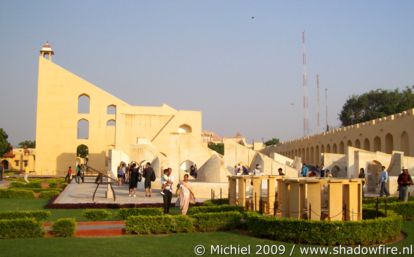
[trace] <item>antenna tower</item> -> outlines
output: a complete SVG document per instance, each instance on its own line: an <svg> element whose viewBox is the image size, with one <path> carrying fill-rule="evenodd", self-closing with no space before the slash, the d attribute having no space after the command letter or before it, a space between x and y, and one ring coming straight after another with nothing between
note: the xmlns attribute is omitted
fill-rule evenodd
<svg viewBox="0 0 414 257"><path fill-rule="evenodd" d="M317 133L321 132L320 131L320 91L319 78L319 74L316 75L317 92Z"/></svg>
<svg viewBox="0 0 414 257"><path fill-rule="evenodd" d="M309 134L309 128L308 109L308 103L307 74L307 66L306 68L307 61L306 57L305 38L305 31L303 31L302 34L302 54L303 74L303 108L304 114L303 127L303 131L305 137Z"/></svg>
<svg viewBox="0 0 414 257"><path fill-rule="evenodd" d="M326 131L330 130L329 129L328 120L328 90L329 89L325 88L325 101L326 107L325 105L326 113L326 118L325 116L326 122Z"/></svg>

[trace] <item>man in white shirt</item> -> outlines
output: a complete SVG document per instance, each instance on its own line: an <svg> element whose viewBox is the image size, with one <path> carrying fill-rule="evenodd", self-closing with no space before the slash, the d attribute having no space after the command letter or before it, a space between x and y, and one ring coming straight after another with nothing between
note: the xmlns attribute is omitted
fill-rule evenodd
<svg viewBox="0 0 414 257"><path fill-rule="evenodd" d="M169 213L169 209L171 205L172 195L173 189L174 177L170 174L172 173L172 169L170 168L168 168L164 175L161 179L162 188L164 188L163 191L163 200L164 214L168 214Z"/></svg>
<svg viewBox="0 0 414 257"><path fill-rule="evenodd" d="M386 171L384 166L382 166L382 171L380 177L379 184L380 182L380 197L381 197L385 194L387 196L389 196L390 195L387 189L386 184L388 181L388 172Z"/></svg>
<svg viewBox="0 0 414 257"><path fill-rule="evenodd" d="M255 169L253 171L253 175L261 175L261 168L260 164L256 164Z"/></svg>

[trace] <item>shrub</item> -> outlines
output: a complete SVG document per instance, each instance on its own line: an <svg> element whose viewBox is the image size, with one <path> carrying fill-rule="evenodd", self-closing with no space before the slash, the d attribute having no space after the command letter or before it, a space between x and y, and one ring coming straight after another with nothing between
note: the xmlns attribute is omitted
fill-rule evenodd
<svg viewBox="0 0 414 257"><path fill-rule="evenodd" d="M104 209L88 209L83 212L83 216L88 219L94 221L103 220L107 220L108 218L112 216L112 212L109 211Z"/></svg>
<svg viewBox="0 0 414 257"><path fill-rule="evenodd" d="M174 215L176 216L164 215L159 216L130 216L126 221L126 232L132 234L130 233L143 234L161 234L166 233L189 232L194 231L194 227L192 218L188 216Z"/></svg>
<svg viewBox="0 0 414 257"><path fill-rule="evenodd" d="M73 218L61 218L54 222L52 229L53 234L57 237L70 237L74 235L75 234L76 224L75 219Z"/></svg>
<svg viewBox="0 0 414 257"><path fill-rule="evenodd" d="M57 183L55 182L50 182L49 184L49 188L57 188Z"/></svg>
<svg viewBox="0 0 414 257"><path fill-rule="evenodd" d="M33 218L25 218L21 219L8 219L0 220L0 239L23 238L31 238L42 237L44 233L41 223Z"/></svg>
<svg viewBox="0 0 414 257"><path fill-rule="evenodd" d="M213 213L215 212L207 213L199 213L192 216L196 220L195 223L196 229L199 231L209 231L230 230L240 226L242 216L241 212L233 211L231 212L221 212Z"/></svg>
<svg viewBox="0 0 414 257"><path fill-rule="evenodd" d="M11 188L41 188L41 182L39 181L31 181L30 183L16 182L11 182L10 187Z"/></svg>
<svg viewBox="0 0 414 257"><path fill-rule="evenodd" d="M0 212L0 219L8 219L6 220L14 219L29 218L33 218L38 221L44 221L48 219L51 215L51 211L37 210L35 211L12 211Z"/></svg>
<svg viewBox="0 0 414 257"><path fill-rule="evenodd" d="M39 198L48 199L49 199L53 197L57 196L61 193L60 192L59 190L45 190L40 192Z"/></svg>
<svg viewBox="0 0 414 257"><path fill-rule="evenodd" d="M137 216L141 215L148 216L156 216L161 215L163 214L163 210L160 208L125 208L119 210L119 216L122 220L126 220L129 216Z"/></svg>
<svg viewBox="0 0 414 257"><path fill-rule="evenodd" d="M284 218L252 216L248 218L247 223L248 231L255 236L268 238L279 241L294 243L302 243L322 245L354 245L358 244L365 245L384 243L399 236L402 225L402 218L391 211L388 211L389 216L375 219L356 221L322 221L300 220L286 219Z"/></svg>
<svg viewBox="0 0 414 257"><path fill-rule="evenodd" d="M30 190L24 189L1 189L0 192L0 198L11 198L30 199L34 199L35 197L34 192Z"/></svg>
<svg viewBox="0 0 414 257"><path fill-rule="evenodd" d="M405 202L407 203L401 202L396 202L388 205L388 208L392 210L403 217L406 220L413 220L414 218L414 202Z"/></svg>
<svg viewBox="0 0 414 257"><path fill-rule="evenodd" d="M221 212L227 212L231 211L244 212L244 207L240 206L225 205L221 205L213 206L215 205L211 206L203 206L193 207L189 209L188 214L191 215L197 214L200 213Z"/></svg>
<svg viewBox="0 0 414 257"><path fill-rule="evenodd" d="M229 202L228 198L224 198L220 199L214 199L208 200L204 202L203 201L204 206L208 206L221 205L228 205L229 203Z"/></svg>

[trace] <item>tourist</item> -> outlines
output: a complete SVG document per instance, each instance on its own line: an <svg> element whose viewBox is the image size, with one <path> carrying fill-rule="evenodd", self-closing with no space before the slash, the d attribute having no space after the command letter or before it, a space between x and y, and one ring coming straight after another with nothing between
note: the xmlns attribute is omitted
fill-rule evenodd
<svg viewBox="0 0 414 257"><path fill-rule="evenodd" d="M382 171L381 173L379 182L380 186L380 197L381 197L385 194L387 196L389 196L390 195L388 191L386 183L388 182L388 177L389 179L388 173L385 168L385 166L382 166Z"/></svg>
<svg viewBox="0 0 414 257"><path fill-rule="evenodd" d="M242 168L242 175L249 175L250 173L251 172L247 169L248 168L243 165Z"/></svg>
<svg viewBox="0 0 414 257"><path fill-rule="evenodd" d="M320 168L320 176L321 178L325 177L325 168L323 164Z"/></svg>
<svg viewBox="0 0 414 257"><path fill-rule="evenodd" d="M163 200L164 214L168 214L171 204L173 187L173 183L174 179L172 175L171 176L172 170L173 169L169 168L165 170L165 176L162 177L161 180L162 187L164 188L162 192L163 192Z"/></svg>
<svg viewBox="0 0 414 257"><path fill-rule="evenodd" d="M280 176L284 176L286 174L284 173L282 168L278 168L278 173Z"/></svg>
<svg viewBox="0 0 414 257"><path fill-rule="evenodd" d="M79 163L76 167L76 175L75 179L76 183L80 184L78 183L80 183L81 175L81 166Z"/></svg>
<svg viewBox="0 0 414 257"><path fill-rule="evenodd" d="M118 182L118 186L122 185L124 176L125 176L123 167L124 165L123 161L122 163L121 161L119 165L117 168L117 174Z"/></svg>
<svg viewBox="0 0 414 257"><path fill-rule="evenodd" d="M27 165L26 165L24 169L24 182L25 180L26 184L29 184L30 183L28 179L29 173L29 169Z"/></svg>
<svg viewBox="0 0 414 257"><path fill-rule="evenodd" d="M301 176L303 177L307 177L308 175L309 169L304 162L301 170Z"/></svg>
<svg viewBox="0 0 414 257"><path fill-rule="evenodd" d="M81 167L81 179L82 183L84 183L85 175L87 167L85 164L82 164Z"/></svg>
<svg viewBox="0 0 414 257"><path fill-rule="evenodd" d="M129 173L130 173L129 184L129 197L136 197L136 193L137 185L139 181L139 173L136 163L133 163L130 168Z"/></svg>
<svg viewBox="0 0 414 257"><path fill-rule="evenodd" d="M193 165L191 165L190 168L190 175L196 179L197 179L197 165L195 164Z"/></svg>
<svg viewBox="0 0 414 257"><path fill-rule="evenodd" d="M362 179L362 195L364 198L364 189L366 177L364 168L360 168L360 172L358 176L358 178Z"/></svg>
<svg viewBox="0 0 414 257"><path fill-rule="evenodd" d="M182 215L186 215L189 207L190 202L191 203L195 203L195 199L194 194L191 187L188 178L189 180L189 176L190 175L186 174L184 176L184 180L180 182L179 187L179 192L180 190L179 197L179 204L181 212Z"/></svg>
<svg viewBox="0 0 414 257"><path fill-rule="evenodd" d="M234 175L242 175L242 171L243 169L241 163L238 163L234 168Z"/></svg>
<svg viewBox="0 0 414 257"><path fill-rule="evenodd" d="M333 176L329 169L326 169L325 173L325 177L330 178L334 177Z"/></svg>
<svg viewBox="0 0 414 257"><path fill-rule="evenodd" d="M151 197L151 182L155 181L156 178L155 173L152 167L151 168L151 163L147 162L146 165L146 166L143 172L144 181L145 195L147 197Z"/></svg>
<svg viewBox="0 0 414 257"><path fill-rule="evenodd" d="M72 177L72 171L71 166L69 166L66 177L65 178L65 182L70 183L71 183Z"/></svg>
<svg viewBox="0 0 414 257"><path fill-rule="evenodd" d="M414 184L411 177L408 171L408 169L403 168L402 173L398 176L398 180L399 194L399 200L405 202L409 201L408 200L408 187Z"/></svg>
<svg viewBox="0 0 414 257"><path fill-rule="evenodd" d="M255 168L252 173L254 174L252 175L261 175L261 168L260 164L256 164Z"/></svg>

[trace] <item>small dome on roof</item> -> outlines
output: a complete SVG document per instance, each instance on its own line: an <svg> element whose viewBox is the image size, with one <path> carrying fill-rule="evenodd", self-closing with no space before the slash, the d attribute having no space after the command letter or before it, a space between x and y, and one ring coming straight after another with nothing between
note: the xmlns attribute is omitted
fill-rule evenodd
<svg viewBox="0 0 414 257"><path fill-rule="evenodd" d="M54 55L54 52L51 46L48 41L44 44L43 45L40 51L41 55L42 53L45 54L49 54Z"/></svg>

